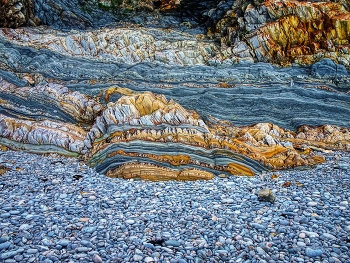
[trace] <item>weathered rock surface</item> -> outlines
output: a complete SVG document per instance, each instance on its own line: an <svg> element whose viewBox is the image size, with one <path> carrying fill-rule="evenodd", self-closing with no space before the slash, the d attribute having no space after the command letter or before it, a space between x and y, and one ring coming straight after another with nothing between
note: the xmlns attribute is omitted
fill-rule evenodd
<svg viewBox="0 0 350 263"><path fill-rule="evenodd" d="M233 6L233 10L228 11L222 20L216 24L216 29L220 34L224 36L221 40L224 54L232 59L240 61L244 59L267 62L271 62L283 65L288 65L292 63L305 64L311 64L316 62L325 57L330 58L343 65L349 68L350 62L349 51L350 13L341 3L325 2L283 1L266 1L261 4L249 5L242 9L244 5L244 1L236 1Z"/></svg>
<svg viewBox="0 0 350 263"><path fill-rule="evenodd" d="M90 98L77 92L71 92L66 87L55 84L48 84L41 86L19 88L2 79L0 93L2 100L2 112L10 116L1 115L1 144L11 148L40 152L57 152L65 154L82 154L100 172L118 174L119 168L135 159L158 166L165 166L188 170L195 167L212 172L216 170L236 175L251 175L269 169L279 169L323 163L324 158L317 155L313 151L342 150L349 150L350 133L348 129L330 125L315 127L302 126L296 133L268 123L261 123L250 126L234 126L230 123L212 118L205 123L196 112L187 110L179 104L160 95L149 92L142 93L119 87L112 87L106 90L105 99L108 103L105 109L96 99ZM108 102L114 93L124 95L115 102ZM93 124L93 127L78 128L81 123ZM38 111L34 101L38 101L43 111ZM63 124L61 120L71 121L72 124ZM44 110L53 106L59 110ZM187 177L193 178L196 172ZM43 120L48 118L54 121Z"/></svg>
<svg viewBox="0 0 350 263"><path fill-rule="evenodd" d="M0 144L10 148L39 152L54 152L82 157L98 171L115 177L152 179L210 179L216 173L228 175L253 175L269 169L281 169L316 165L326 160L316 153L334 150L350 150L349 116L350 112L349 83L349 16L348 1L330 2L266 1L262 3L226 0L193 1L189 0L173 1L58 1L34 0L21 5L11 1L1 1L2 7L11 5L17 8L13 13L6 9L1 23L5 27L45 24L55 27L9 28L0 28ZM257 61L294 66L287 68L278 68L266 63L253 64ZM204 26L209 28L207 36L201 33ZM309 67L298 67L297 64L314 64ZM118 19L123 20L111 26Z"/></svg>
<svg viewBox="0 0 350 263"><path fill-rule="evenodd" d="M198 64L202 65L207 64L208 60L214 56L218 50L215 44L199 40L205 36L196 37L188 34L173 30L150 29L136 28L131 29L127 28L104 29L82 32L68 33L40 28L31 29L25 28L19 29L2 29L0 35L14 43L20 45L38 48L45 48L67 56L94 59L101 61L108 62L133 64L141 62L148 62L163 63L169 65L194 65Z"/></svg>
<svg viewBox="0 0 350 263"><path fill-rule="evenodd" d="M258 196L260 200L268 202L274 203L276 198L275 196L270 189L266 188L262 189L258 191Z"/></svg>
<svg viewBox="0 0 350 263"><path fill-rule="evenodd" d="M26 150L31 152L46 153L55 152L66 155L78 156L82 150L84 145L83 141L87 133L82 129L74 125L49 121L50 120L41 121L35 122L37 121L22 120L5 116L0 113L0 144L19 150Z"/></svg>
<svg viewBox="0 0 350 263"><path fill-rule="evenodd" d="M93 99L78 92L71 92L68 88L61 85L50 83L42 86L28 87L18 87L0 78L0 96L2 111L6 111L9 115L22 115L22 118L27 117L30 119L44 118L44 116L56 119L77 122L81 123L92 124L103 109L103 106ZM30 108L34 106L34 110Z"/></svg>
<svg viewBox="0 0 350 263"><path fill-rule="evenodd" d="M40 22L34 18L33 9L34 6L32 0L0 0L0 27L18 27L26 25L35 25Z"/></svg>
<svg viewBox="0 0 350 263"><path fill-rule="evenodd" d="M214 176L212 173L195 169L185 169L180 171L162 167L145 163L128 163L114 170L109 170L106 175L110 177L122 178L127 179L140 178L140 179L156 181L162 180L211 180Z"/></svg>

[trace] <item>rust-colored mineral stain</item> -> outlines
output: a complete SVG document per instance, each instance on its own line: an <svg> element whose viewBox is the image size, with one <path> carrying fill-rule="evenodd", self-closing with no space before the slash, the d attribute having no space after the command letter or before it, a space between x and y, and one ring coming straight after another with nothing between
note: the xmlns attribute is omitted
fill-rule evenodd
<svg viewBox="0 0 350 263"><path fill-rule="evenodd" d="M113 170L109 170L106 175L113 178L119 178L128 179L139 178L145 180L156 181L181 180L210 180L214 178L214 176L212 173L200 170L195 169L173 170L168 168L146 163L128 163Z"/></svg>
<svg viewBox="0 0 350 263"><path fill-rule="evenodd" d="M134 157L146 157L150 159L162 162L165 162L175 166L185 165L190 163L191 159L190 156L181 154L177 155L160 155L143 153L131 152L126 152L123 150L118 150L116 151L111 153L106 156L109 158L119 155Z"/></svg>
<svg viewBox="0 0 350 263"><path fill-rule="evenodd" d="M229 163L228 166L227 171L231 173L233 175L254 176L255 174L251 169L241 164L235 163Z"/></svg>
<svg viewBox="0 0 350 263"><path fill-rule="evenodd" d="M2 175L6 173L6 172L10 170L10 169L6 167L1 165L0 168L0 175Z"/></svg>

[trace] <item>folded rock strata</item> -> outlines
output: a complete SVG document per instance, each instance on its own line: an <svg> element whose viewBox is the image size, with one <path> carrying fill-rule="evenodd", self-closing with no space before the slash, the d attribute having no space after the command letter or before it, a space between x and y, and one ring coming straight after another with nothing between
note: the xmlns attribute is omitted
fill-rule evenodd
<svg viewBox="0 0 350 263"><path fill-rule="evenodd" d="M162 179L169 172L168 178L187 179L199 178L201 179L210 178L212 172L218 171L238 175L253 175L268 169L279 169L318 164L324 161L324 157L316 155L314 151L339 150L350 150L350 129L329 125L314 127L302 126L296 133L268 123L260 123L255 125L238 127L226 121L218 120L214 118L205 123L196 112L187 110L177 103L164 97L150 92L139 93L124 88L112 87L105 92L110 93L117 92L124 95L116 102L109 102L107 106L95 120L92 127L86 126L84 130L78 126L82 121L78 110L64 110L71 107L72 103L59 103L63 112L69 112L77 120L77 124L66 124L59 121L46 121L22 120L27 112L21 111L16 118L0 114L0 144L17 149L24 149L36 152L57 152L68 155L81 155L100 172L113 176L147 178L154 180L157 173ZM71 96L81 102L87 103L87 98L77 92L73 94L64 87L51 84L30 88L18 88L2 80L2 105L12 104L6 100L13 90L18 90L15 95L19 97L32 96L40 91L44 95L49 96L48 90L53 89L53 93L61 91L64 95L56 97L64 100L64 96ZM102 106L92 99L96 108L101 112ZM42 101L51 104L55 96L51 95L51 100ZM73 105L84 105L78 102ZM201 173L193 168L201 169ZM96 112L90 116L96 116Z"/></svg>
<svg viewBox="0 0 350 263"><path fill-rule="evenodd" d="M168 168L156 166L156 165L145 163L127 163L118 168L113 170L109 170L106 174L107 176L112 177L128 179L139 178L146 180L158 181L161 180L211 180L214 176L212 173L200 170L194 169L173 170Z"/></svg>
<svg viewBox="0 0 350 263"><path fill-rule="evenodd" d="M41 28L30 29L28 28L21 28L19 29L0 29L0 35L14 43L24 46L45 48L69 56L85 58L108 62L123 63L132 64L142 62L155 62L173 65L189 65L204 64L217 53L218 49L215 44L200 40L204 36L198 35L199 40L195 37L191 35L173 30L152 29L140 28L120 28L102 29L82 32L68 33Z"/></svg>
<svg viewBox="0 0 350 263"><path fill-rule="evenodd" d="M252 175L262 169L258 164L243 157L246 156L272 169L280 169L308 165L313 165L323 162L324 158L315 154L312 149L320 151L324 149L339 150L349 150L349 129L328 125L315 128L302 126L298 132L289 131L268 123L263 123L245 127L237 127L223 123L210 124L209 128L195 113L186 112L178 103L166 101L164 97L147 92L143 94L124 96L115 103L110 103L102 115L98 117L85 142L87 147L86 151L91 157L91 163L97 166L98 170L103 171L114 169L112 165L119 165L116 159L120 158L125 161L140 158L144 161L148 160L157 164L167 163L173 166L197 166L208 169L224 171L234 174ZM304 128L308 131L307 136L303 132ZM108 160L104 163L100 164L103 160ZM124 89L122 93L128 93Z"/></svg>
<svg viewBox="0 0 350 263"><path fill-rule="evenodd" d="M61 85L50 83L33 87L18 87L0 78L0 98L2 111L5 111L9 114L16 116L20 116L33 119L47 117L55 119L88 124L92 124L97 116L103 110L103 106L94 99L91 98L78 92L71 92L68 88Z"/></svg>
<svg viewBox="0 0 350 263"><path fill-rule="evenodd" d="M25 150L33 152L44 153L56 152L62 154L72 156L78 156L83 149L86 132L82 129L74 125L50 121L49 120L41 121L36 121L22 120L15 118L8 117L0 113L0 144L4 145L11 148L19 150Z"/></svg>

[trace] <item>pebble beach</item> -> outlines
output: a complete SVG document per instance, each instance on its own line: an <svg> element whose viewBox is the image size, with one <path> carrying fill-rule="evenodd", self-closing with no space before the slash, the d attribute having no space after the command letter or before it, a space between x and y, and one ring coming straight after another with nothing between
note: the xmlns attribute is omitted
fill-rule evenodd
<svg viewBox="0 0 350 263"><path fill-rule="evenodd" d="M349 153L336 152L325 155L327 162L312 169L270 172L252 177L216 177L209 181L173 181L157 182L109 178L96 172L77 159L51 155L46 156L12 151L0 151L0 262L6 263L27 262L92 262L96 263L107 262L244 262L248 263L281 262L350 262L350 178ZM268 187L276 197L275 203L265 202L258 198L258 191Z"/></svg>

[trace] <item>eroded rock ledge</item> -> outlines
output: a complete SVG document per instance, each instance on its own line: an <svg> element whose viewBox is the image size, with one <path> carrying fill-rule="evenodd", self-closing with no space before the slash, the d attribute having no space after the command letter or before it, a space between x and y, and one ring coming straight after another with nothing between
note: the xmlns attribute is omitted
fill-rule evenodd
<svg viewBox="0 0 350 263"><path fill-rule="evenodd" d="M350 150L350 129L329 125L314 127L302 126L296 131L290 131L268 123L262 123L243 127L233 126L230 122L213 118L204 122L196 112L187 110L177 103L164 97L150 92L142 93L116 87L108 89L108 96L115 92L123 95L117 101L108 103L106 107L100 104L97 99L87 97L77 92L71 92L66 88L59 85L49 84L45 86L19 88L2 80L0 91L1 105L13 105L14 101L21 100L26 107L7 107L6 114L0 114L0 144L11 148L43 153L51 152L82 157L99 171L111 176L118 176L127 178L136 177L154 179L158 177L164 179L210 179L215 174L224 172L234 175L253 175L269 169L282 169L313 165L324 162L323 156L316 155L318 151L339 150ZM62 112L55 117L54 111L49 115L37 112L38 117L28 117L36 106L31 103L25 104L26 100L46 96L50 99L41 102L44 112L54 104L57 112ZM41 120L40 116L51 120Z"/></svg>
<svg viewBox="0 0 350 263"><path fill-rule="evenodd" d="M39 0L2 1L0 25L15 28L25 25L48 25L56 28L89 29L109 25L109 29L81 32L64 33L41 29L36 32L25 29L11 32L1 32L4 37L11 35L18 44L36 45L67 55L91 58L124 63L135 63L149 61L183 65L208 64L212 65L251 62L267 62L285 66L294 64L309 65L326 58L330 58L349 69L350 65L350 12L348 1L314 1L274 0L260 1L227 0L221 1L211 0L203 1L183 0L111 1L107 0L99 1L92 0L80 1L61 1L55 2ZM166 31L170 28L177 28L187 32L193 27L197 28L197 33L207 31L206 35L189 36L182 32ZM124 28L114 29L116 20L126 21ZM163 11L177 11L167 18L161 15ZM162 32L152 29L155 25L166 30Z"/></svg>

